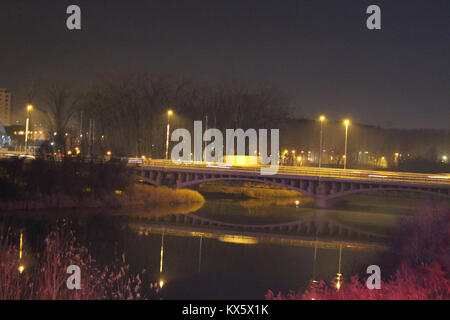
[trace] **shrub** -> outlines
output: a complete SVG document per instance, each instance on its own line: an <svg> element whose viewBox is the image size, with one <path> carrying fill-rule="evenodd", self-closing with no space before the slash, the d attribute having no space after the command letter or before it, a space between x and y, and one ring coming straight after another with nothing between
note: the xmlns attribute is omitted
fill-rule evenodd
<svg viewBox="0 0 450 320"><path fill-rule="evenodd" d="M111 299L139 299L148 298L152 295L157 293L158 289L144 292L142 284L142 273L135 275L131 275L129 267L125 262L125 255L112 266L106 266L103 270L98 267L86 248L76 244L76 240L73 233L67 226L63 225L48 235L45 240L45 247L42 253L31 256L25 254L23 258L29 264L23 273L19 273L18 269L20 264L18 248L9 241L8 236L0 240L0 300L88 300ZM81 269L81 290L69 290L66 286L67 275L66 270L69 265L78 265Z"/></svg>
<svg viewBox="0 0 450 320"><path fill-rule="evenodd" d="M402 220L401 224L403 232L393 238L391 245L392 249L389 255L384 257L387 266L393 261L397 262L396 272L386 281L381 283L381 290L370 290L366 287L364 282L359 280L357 276L353 276L349 282L342 285L338 291L333 286L322 281L316 287L310 287L303 292L297 292L291 291L287 294L279 293L275 295L270 289L266 295L266 299L289 299L362 300L381 299L385 300L414 299L427 300L432 299L449 300L450 279L449 272L450 255L448 250L450 238L450 208L437 205L415 211L412 216Z"/></svg>

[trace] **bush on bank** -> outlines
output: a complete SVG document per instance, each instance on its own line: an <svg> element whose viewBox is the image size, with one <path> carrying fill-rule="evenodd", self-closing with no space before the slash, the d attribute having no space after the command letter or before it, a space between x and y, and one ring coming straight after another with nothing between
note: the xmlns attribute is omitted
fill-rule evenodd
<svg viewBox="0 0 450 320"><path fill-rule="evenodd" d="M19 248L11 241L10 237L0 238L0 300L112 300L146 299L154 297L159 291L158 284L152 282L151 287L143 285L143 275L145 270L137 274L131 274L129 265L126 263L124 255L116 260L114 264L103 268L99 267L86 248L76 243L74 234L68 226L63 224L50 233L46 238L43 251L39 254L24 252L21 259L19 253ZM81 290L68 290L67 281L69 275L66 268L74 264L80 268L81 276ZM22 273L18 270L22 266Z"/></svg>
<svg viewBox="0 0 450 320"><path fill-rule="evenodd" d="M389 266L393 266L395 271L390 274L382 267L382 281L380 290L370 290L366 287L365 280L369 276L365 274L352 276L348 282L344 282L338 290L334 285L321 280L317 285L311 285L305 290L296 292L280 293L276 294L270 290L266 295L266 299L297 300L302 299L331 300L450 300L450 253L448 249L450 244L450 208L435 205L413 212L411 216L400 222L402 233L393 237L391 243L392 250L386 255L380 259L380 266Z"/></svg>
<svg viewBox="0 0 450 320"><path fill-rule="evenodd" d="M199 202L204 202L203 197L195 191L189 190L173 190L166 187L155 187L137 184L133 170L121 162L106 162L102 163L84 162L70 158L59 161L51 161L37 160L33 161L15 160L0 160L0 209L7 210L23 210L57 208L104 207L120 207L134 205L146 205L158 203L166 203L175 204Z"/></svg>

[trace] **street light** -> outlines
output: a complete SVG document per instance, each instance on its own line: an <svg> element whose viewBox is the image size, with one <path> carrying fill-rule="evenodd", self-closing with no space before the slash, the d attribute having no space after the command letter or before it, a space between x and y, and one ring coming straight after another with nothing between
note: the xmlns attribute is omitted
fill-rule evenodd
<svg viewBox="0 0 450 320"><path fill-rule="evenodd" d="M322 161L323 145L323 123L326 119L325 116L321 115L319 119L320 121L320 142L319 159L319 168L321 168Z"/></svg>
<svg viewBox="0 0 450 320"><path fill-rule="evenodd" d="M348 130L350 122L349 120L344 120L345 128L345 144L344 161L344 169L346 169L347 165L347 157L348 139Z"/></svg>
<svg viewBox="0 0 450 320"><path fill-rule="evenodd" d="M166 147L166 160L168 160L169 147L169 143L170 127L170 116L173 115L173 111L171 110L170 109L167 113L168 117L167 128Z"/></svg>
<svg viewBox="0 0 450 320"><path fill-rule="evenodd" d="M33 108L32 104L28 105L26 109L27 111L26 128L25 133L25 152L28 152L28 137L29 129L31 118L31 112Z"/></svg>

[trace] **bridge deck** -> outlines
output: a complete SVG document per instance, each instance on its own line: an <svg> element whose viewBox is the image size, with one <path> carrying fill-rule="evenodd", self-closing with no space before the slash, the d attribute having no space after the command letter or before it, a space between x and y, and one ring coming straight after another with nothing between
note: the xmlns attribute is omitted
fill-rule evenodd
<svg viewBox="0 0 450 320"><path fill-rule="evenodd" d="M446 173L440 174L429 174L400 172L378 171L350 169L318 168L312 167L279 166L278 174L264 177L279 177L279 178L296 176L301 177L314 177L326 180L347 180L350 182L376 182L415 185L428 185L445 189L450 187L450 174ZM167 171L175 171L194 172L212 174L243 174L247 175L260 176L261 169L261 165L249 166L239 166L223 164L199 162L182 163L169 160L151 160L141 168L145 167Z"/></svg>

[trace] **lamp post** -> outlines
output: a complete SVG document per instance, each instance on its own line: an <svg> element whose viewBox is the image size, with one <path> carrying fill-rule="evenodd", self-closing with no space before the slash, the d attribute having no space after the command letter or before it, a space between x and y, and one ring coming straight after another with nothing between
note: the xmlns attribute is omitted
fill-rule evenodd
<svg viewBox="0 0 450 320"><path fill-rule="evenodd" d="M169 143L170 127L170 117L173 113L172 110L169 110L167 113L168 117L167 128L166 145L166 160L168 160L169 147Z"/></svg>
<svg viewBox="0 0 450 320"><path fill-rule="evenodd" d="M31 112L33 108L32 105L28 105L27 108L27 117L26 121L25 138L25 151L27 154L28 150L28 138L29 128L31 120Z"/></svg>
<svg viewBox="0 0 450 320"><path fill-rule="evenodd" d="M320 142L319 159L319 168L321 168L322 161L323 145L323 123L326 119L325 116L321 115L319 119L320 121Z"/></svg>
<svg viewBox="0 0 450 320"><path fill-rule="evenodd" d="M345 128L345 144L344 161L344 169L348 168L347 167L347 158L348 140L348 130L350 122L349 120L344 120Z"/></svg>

